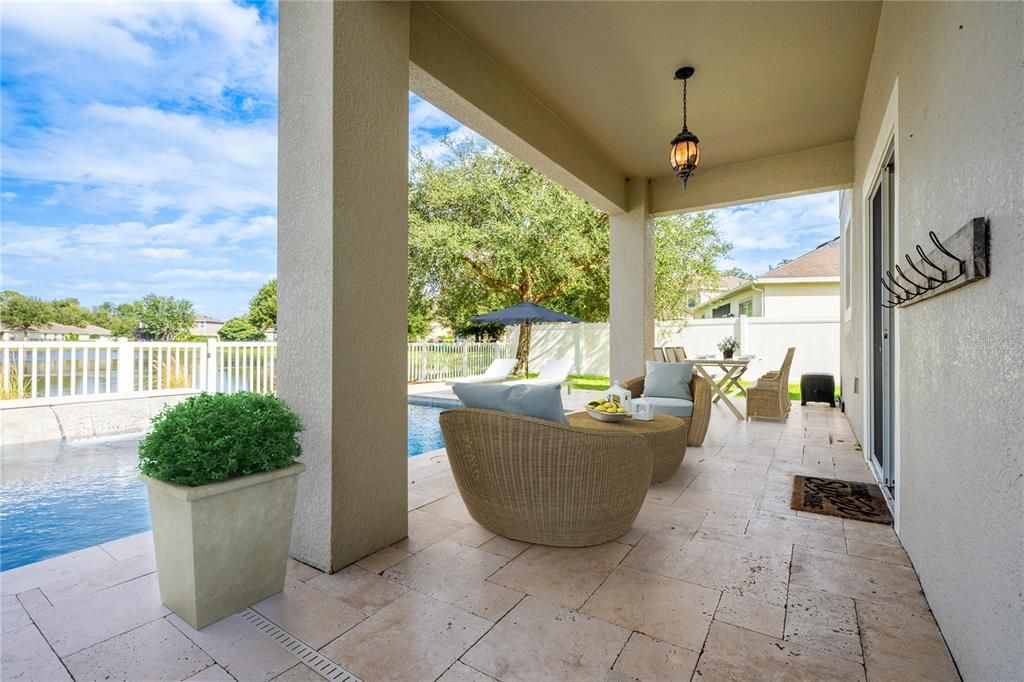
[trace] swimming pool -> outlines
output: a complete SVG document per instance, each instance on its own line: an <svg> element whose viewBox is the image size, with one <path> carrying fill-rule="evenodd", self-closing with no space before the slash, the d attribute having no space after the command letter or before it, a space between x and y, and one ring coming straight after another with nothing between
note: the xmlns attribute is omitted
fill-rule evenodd
<svg viewBox="0 0 1024 682"><path fill-rule="evenodd" d="M5 570L149 530L151 526L145 485L138 479L137 450L140 435L69 443L49 443L19 448L6 448L0 464L0 570ZM408 455L413 456L443 447L438 418L443 407L409 404Z"/></svg>

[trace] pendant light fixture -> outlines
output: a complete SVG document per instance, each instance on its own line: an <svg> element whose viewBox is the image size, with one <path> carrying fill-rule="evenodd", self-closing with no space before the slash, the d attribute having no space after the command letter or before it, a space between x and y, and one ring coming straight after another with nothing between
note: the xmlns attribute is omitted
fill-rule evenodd
<svg viewBox="0 0 1024 682"><path fill-rule="evenodd" d="M675 174L682 182L685 189L688 180L699 164L700 159L699 138L687 128L687 81L694 73L694 68L690 66L685 66L678 69L675 73L675 80L683 80L683 127L681 132L672 139L671 143L670 162Z"/></svg>

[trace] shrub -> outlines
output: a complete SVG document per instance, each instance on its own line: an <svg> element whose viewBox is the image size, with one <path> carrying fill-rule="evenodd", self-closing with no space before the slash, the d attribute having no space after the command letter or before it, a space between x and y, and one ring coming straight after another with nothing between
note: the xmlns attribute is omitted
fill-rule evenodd
<svg viewBox="0 0 1024 682"><path fill-rule="evenodd" d="M153 418L153 429L139 444L139 468L144 475L160 480L191 486L198 486L244 475L278 469L290 465L302 452L295 436L302 428L299 417L275 396L244 392L232 394L200 394L165 409Z"/></svg>

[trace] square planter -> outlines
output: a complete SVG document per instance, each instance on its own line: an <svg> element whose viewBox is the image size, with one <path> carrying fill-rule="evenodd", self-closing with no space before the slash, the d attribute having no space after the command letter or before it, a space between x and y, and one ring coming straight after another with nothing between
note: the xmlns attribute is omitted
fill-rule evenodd
<svg viewBox="0 0 1024 682"><path fill-rule="evenodd" d="M295 463L287 467L201 486L190 487L141 476L148 488L160 592L163 603L194 628L200 629L282 590L284 585L298 480L307 465Z"/></svg>

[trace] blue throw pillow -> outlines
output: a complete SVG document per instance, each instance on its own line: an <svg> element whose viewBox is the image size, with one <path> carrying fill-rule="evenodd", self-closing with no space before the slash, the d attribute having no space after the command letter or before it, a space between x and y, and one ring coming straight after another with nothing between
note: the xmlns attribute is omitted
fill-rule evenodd
<svg viewBox="0 0 1024 682"><path fill-rule="evenodd" d="M568 424L562 405L560 385L524 385L470 384L458 383L453 386L453 390L465 407L494 410L538 418L563 424Z"/></svg>
<svg viewBox="0 0 1024 682"><path fill-rule="evenodd" d="M647 361L643 395L651 397L674 398L692 400L690 388L693 366L692 362L663 362Z"/></svg>

